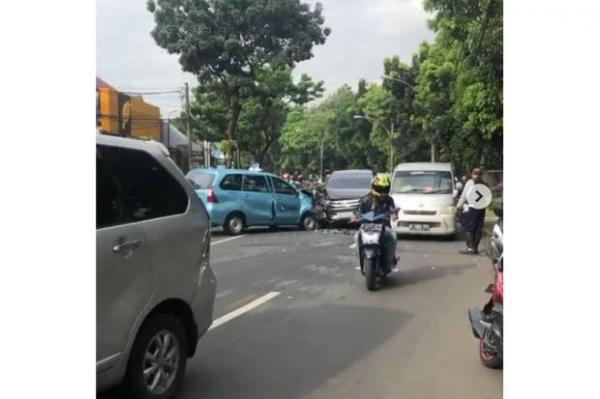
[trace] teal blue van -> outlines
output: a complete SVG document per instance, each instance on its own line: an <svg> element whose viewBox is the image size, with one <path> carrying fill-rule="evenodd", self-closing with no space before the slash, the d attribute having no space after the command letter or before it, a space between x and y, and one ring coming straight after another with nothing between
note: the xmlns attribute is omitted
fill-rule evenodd
<svg viewBox="0 0 600 399"><path fill-rule="evenodd" d="M210 216L212 227L222 227L229 235L239 235L245 228L253 226L267 226L271 227L293 225L305 230L312 230L316 228L317 222L312 211L314 203L312 197L303 192L299 191L279 177L269 173L232 169L215 169L197 168L189 171L186 177L204 204Z"/></svg>

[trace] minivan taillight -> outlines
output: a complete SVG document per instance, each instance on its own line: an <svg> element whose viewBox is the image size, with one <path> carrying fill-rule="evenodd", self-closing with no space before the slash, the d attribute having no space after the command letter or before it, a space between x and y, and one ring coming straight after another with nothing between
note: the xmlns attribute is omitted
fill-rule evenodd
<svg viewBox="0 0 600 399"><path fill-rule="evenodd" d="M218 201L213 187L211 185L208 189L207 202L212 203L217 203Z"/></svg>

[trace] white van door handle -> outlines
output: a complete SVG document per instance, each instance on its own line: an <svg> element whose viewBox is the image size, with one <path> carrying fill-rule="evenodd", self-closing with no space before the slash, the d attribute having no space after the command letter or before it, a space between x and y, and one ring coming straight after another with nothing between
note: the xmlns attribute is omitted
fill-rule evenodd
<svg viewBox="0 0 600 399"><path fill-rule="evenodd" d="M135 249L139 247L141 243L140 240L133 240L133 241L117 244L113 246L112 251L115 253L119 253L124 250L127 249Z"/></svg>

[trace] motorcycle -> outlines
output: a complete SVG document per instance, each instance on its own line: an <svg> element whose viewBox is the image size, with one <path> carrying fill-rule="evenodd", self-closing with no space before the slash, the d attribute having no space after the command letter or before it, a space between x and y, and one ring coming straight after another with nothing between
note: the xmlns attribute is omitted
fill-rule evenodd
<svg viewBox="0 0 600 399"><path fill-rule="evenodd" d="M482 363L489 368L502 368L503 364L503 256L502 231L502 212L501 207L495 206L494 211L500 219L500 225L493 226L495 231L497 226L500 234L496 236L494 243L497 253L492 255L495 275L493 283L489 285L485 291L491 294L491 298L482 309L473 307L468 310L468 315L473 334L479 341L479 353Z"/></svg>
<svg viewBox="0 0 600 399"><path fill-rule="evenodd" d="M375 214L373 211L361 214L359 220L361 223L358 234L358 242L360 265L360 269L362 274L365 278L367 290L371 291L375 290L377 278L383 281L391 271L387 264L386 249L381 241L385 226L389 219L389 214Z"/></svg>

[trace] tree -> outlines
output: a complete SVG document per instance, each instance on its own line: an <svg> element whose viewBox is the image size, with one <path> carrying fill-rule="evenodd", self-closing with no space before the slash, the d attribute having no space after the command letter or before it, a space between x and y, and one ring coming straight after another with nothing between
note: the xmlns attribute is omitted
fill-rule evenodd
<svg viewBox="0 0 600 399"><path fill-rule="evenodd" d="M298 0L273 1L266 0L149 0L147 7L154 16L156 25L151 34L157 44L172 54L178 54L180 63L184 71L197 75L200 84L208 93L222 93L221 107L226 121L226 137L230 140L235 140L243 100L253 95L259 75L265 67L293 66L298 62L311 58L313 45L323 44L330 32L330 28L323 28L322 6L318 2L312 11L309 5Z"/></svg>
<svg viewBox="0 0 600 399"><path fill-rule="evenodd" d="M381 85L371 85L361 99L359 103L364 112L365 117L371 122L372 128L370 136L371 141L379 150L383 154L385 154L385 159L389 160L390 148L393 149L393 145L396 138L391 126L395 119L395 110L393 106L393 98L390 92L385 90ZM388 160L384 165L390 165Z"/></svg>
<svg viewBox="0 0 600 399"><path fill-rule="evenodd" d="M291 110L287 118L280 141L282 149L280 166L285 170L301 170L305 173L318 173L320 168L320 146L322 141L324 149L324 169L371 168L377 171L386 170L386 152L382 153L370 138L372 125L369 121L359 120L354 120L354 115L363 114L360 99L368 93L366 82L360 81L356 95L349 86L345 85L329 96L320 104L309 108L297 107Z"/></svg>
<svg viewBox="0 0 600 399"><path fill-rule="evenodd" d="M484 163L488 167L502 167L503 95L503 37L502 0L467 0L459 2L451 0L424 0L425 10L436 13L429 24L436 33L436 39L429 52L428 59L433 58L428 68L429 77L422 77L423 86L432 83L432 72L452 74L447 94L443 94L444 89L430 85L428 93L422 96L420 117L423 123L435 119L431 109L428 109L427 100L432 100L434 95L445 100L444 112L438 112L437 117L448 116L450 129L444 139L446 158L451 159L456 166L464 170L475 164Z"/></svg>
<svg viewBox="0 0 600 399"><path fill-rule="evenodd" d="M264 68L259 75L255 95L245 101L240 119L240 148L250 153L254 161L269 168L273 168L275 163L273 157L269 157L268 161L265 165L265 159L269 155L273 145L279 140L290 106L302 105L321 96L323 91L323 82L314 82L308 75L303 74L297 84L293 83L291 67L284 67L278 69Z"/></svg>

